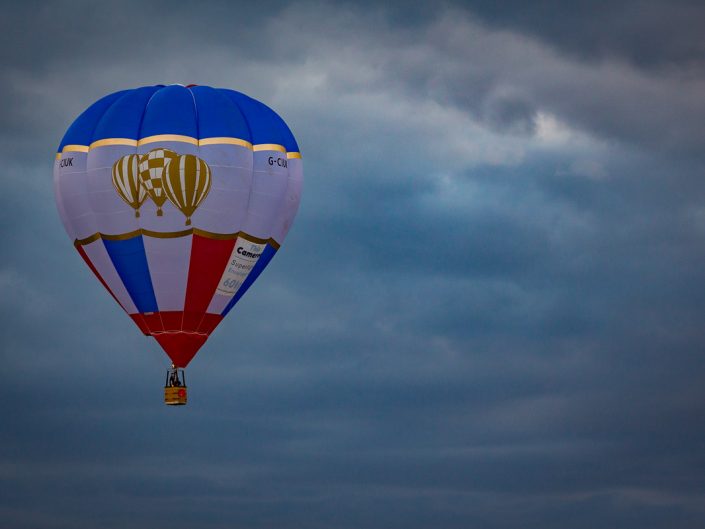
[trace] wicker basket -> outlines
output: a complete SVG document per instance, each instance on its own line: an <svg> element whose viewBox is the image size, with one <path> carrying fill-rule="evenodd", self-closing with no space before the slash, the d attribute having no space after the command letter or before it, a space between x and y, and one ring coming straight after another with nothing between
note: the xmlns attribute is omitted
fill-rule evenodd
<svg viewBox="0 0 705 529"><path fill-rule="evenodd" d="M183 386L174 387L172 386L166 386L164 389L164 400L165 404L170 405L185 405L187 402L187 387Z"/></svg>

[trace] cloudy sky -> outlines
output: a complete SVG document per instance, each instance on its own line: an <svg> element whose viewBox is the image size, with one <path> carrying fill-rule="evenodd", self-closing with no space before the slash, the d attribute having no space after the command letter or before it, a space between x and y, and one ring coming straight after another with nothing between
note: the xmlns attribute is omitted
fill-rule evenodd
<svg viewBox="0 0 705 529"><path fill-rule="evenodd" d="M2 164L0 289L2 382L0 386L0 525L12 529L141 528L497 528L702 528L705 524L705 8L695 2L515 2L377 3L200 1L198 9L174 2L24 2L2 2L0 159ZM108 92L155 83L193 83L238 89L274 107L292 127L303 153L306 181L301 209L288 239L270 266L188 367L189 406L164 407L161 394L167 359L154 340L143 337L82 263L60 225L51 186L54 152L66 128L83 109ZM275 329L263 323L265 313L278 321Z"/></svg>

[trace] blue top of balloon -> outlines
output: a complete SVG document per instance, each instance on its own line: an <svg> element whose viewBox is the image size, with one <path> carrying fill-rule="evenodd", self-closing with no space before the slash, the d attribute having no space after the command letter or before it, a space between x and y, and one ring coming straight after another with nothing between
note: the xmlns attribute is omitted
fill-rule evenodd
<svg viewBox="0 0 705 529"><path fill-rule="evenodd" d="M283 146L287 152L299 152L298 145L288 126L271 108L244 94L233 90L193 85L155 85L120 91L103 97L81 114L68 129L59 147L60 153L66 145L89 145L102 139L121 138L136 140L157 135L171 134L200 139L219 137L237 138L253 144L275 144Z"/></svg>

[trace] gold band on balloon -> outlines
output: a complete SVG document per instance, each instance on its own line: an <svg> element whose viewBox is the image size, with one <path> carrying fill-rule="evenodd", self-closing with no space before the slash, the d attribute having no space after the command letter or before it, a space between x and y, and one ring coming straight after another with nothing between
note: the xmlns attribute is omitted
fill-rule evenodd
<svg viewBox="0 0 705 529"><path fill-rule="evenodd" d="M161 135L155 135L143 138L137 141L137 145L140 146L153 143L162 142L180 142L187 143L198 146L199 144L199 140L195 138L187 136L182 135L170 134L163 134Z"/></svg>
<svg viewBox="0 0 705 529"><path fill-rule="evenodd" d="M169 239L195 235L214 240L233 240L241 237L246 240L258 244L268 244L276 250L280 249L280 244L272 238L266 239L258 238L241 231L233 233L226 234L211 232L195 228L188 229L174 232L157 232L145 229L138 229L127 233L119 234L106 234L97 232L88 237L74 240L74 247L83 246L101 239L114 241L127 240L141 235L156 238Z"/></svg>
<svg viewBox="0 0 705 529"><path fill-rule="evenodd" d="M259 144L253 146L253 151L257 152L260 151L276 151L285 153L287 152L285 147L281 145L277 144Z"/></svg>
<svg viewBox="0 0 705 529"><path fill-rule="evenodd" d="M113 138L109 139L105 139L96 141L90 144L89 149L91 150L95 148L107 146L137 146L138 142L134 140L126 138Z"/></svg>
<svg viewBox="0 0 705 529"><path fill-rule="evenodd" d="M170 134L164 134L160 135L154 135L137 140L126 138L108 138L95 141L88 145L65 145L61 151L56 154L59 159L63 153L74 152L81 152L86 153L93 149L108 146L128 146L135 147L160 142L165 142L169 141L186 143L197 146L220 145L229 145L240 146L253 151L272 150L287 153L287 158L301 158L300 152L287 152L285 147L279 144L258 144L254 145L250 142L239 138L229 137L215 137L198 139L190 136Z"/></svg>
<svg viewBox="0 0 705 529"><path fill-rule="evenodd" d="M218 145L233 145L245 147L249 150L253 150L253 144L245 140L240 139L236 138L222 137L214 137L210 138L201 139L197 142L199 146Z"/></svg>

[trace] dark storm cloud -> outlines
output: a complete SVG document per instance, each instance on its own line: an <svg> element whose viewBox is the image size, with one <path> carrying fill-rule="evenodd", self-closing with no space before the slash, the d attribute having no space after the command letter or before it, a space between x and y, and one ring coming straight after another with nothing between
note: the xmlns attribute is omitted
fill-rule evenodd
<svg viewBox="0 0 705 529"><path fill-rule="evenodd" d="M581 61L619 60L628 62L640 68L656 69L687 74L695 70L702 74L705 43L701 30L705 22L705 11L697 0L663 2L648 0L623 0L619 2L578 0L568 3L557 0L546 0L530 4L513 0L500 3L483 0L458 0L429 5L422 2L385 2L385 16L399 26L416 28L421 27L433 18L435 14L451 7L471 13L492 28L525 34L545 42L561 53ZM372 2L367 8L372 11L380 8ZM360 2L349 2L348 5L360 6Z"/></svg>
<svg viewBox="0 0 705 529"><path fill-rule="evenodd" d="M437 527L700 527L705 520L703 347L705 211L702 207L703 80L696 57L702 41L692 30L701 12L693 6L649 3L572 9L551 4L502 10L480 3L426 9L325 3L243 6L204 1L198 10L170 3L96 5L87 3L21 3L4 10L3 33L14 46L3 48L2 161L4 185L0 214L5 233L0 273L2 357L6 378L0 389L0 510L6 527ZM280 254L188 368L192 402L183 410L165 409L158 399L164 358L154 341L143 338L83 265L60 229L50 183L52 152L71 119L91 102L111 90L156 82L187 82L236 87L269 103L289 122L302 148L307 178L301 212ZM657 53L647 44L651 34L662 42Z"/></svg>
<svg viewBox="0 0 705 529"><path fill-rule="evenodd" d="M480 1L463 3L474 13L490 24L511 30L516 30L541 38L563 53L568 53L582 60L618 59L627 61L642 68L676 71L686 74L695 69L699 74L703 74L705 45L702 28L705 24L705 10L698 1L661 2L646 0L633 1L609 2L580 1L568 3L557 1L545 1L530 6L521 2L503 2L501 6L497 3Z"/></svg>

